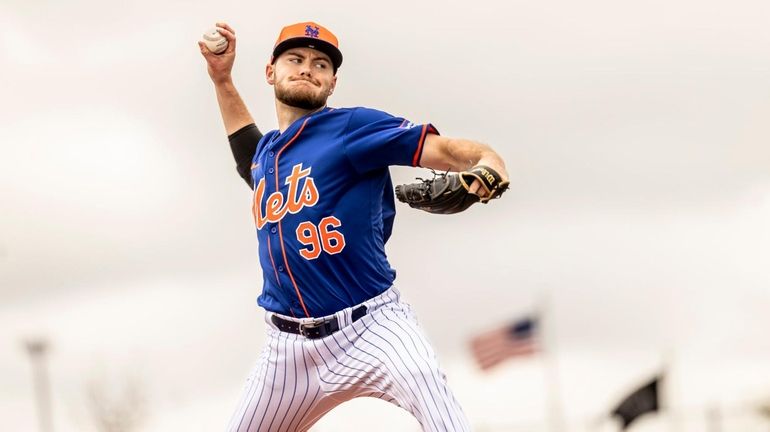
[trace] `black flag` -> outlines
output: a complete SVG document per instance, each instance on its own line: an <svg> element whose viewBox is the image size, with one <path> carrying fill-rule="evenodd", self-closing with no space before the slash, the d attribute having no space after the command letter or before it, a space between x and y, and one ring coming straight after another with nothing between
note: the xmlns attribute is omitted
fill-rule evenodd
<svg viewBox="0 0 770 432"><path fill-rule="evenodd" d="M653 380L636 390L624 399L612 412L612 416L616 416L620 418L623 424L622 430L627 429L637 418L646 413L651 412L655 412L659 410L659 394L658 390L661 376L656 376Z"/></svg>

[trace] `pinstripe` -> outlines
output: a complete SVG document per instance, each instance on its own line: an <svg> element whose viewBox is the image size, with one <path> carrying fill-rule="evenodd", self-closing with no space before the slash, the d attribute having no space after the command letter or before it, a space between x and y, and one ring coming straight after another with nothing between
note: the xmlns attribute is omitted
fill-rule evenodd
<svg viewBox="0 0 770 432"><path fill-rule="evenodd" d="M382 312L383 317L401 329L403 334L409 337L412 343L414 350L422 360L426 367L425 371L429 372L433 381L434 387L438 393L442 388L446 398L446 385L440 385L436 375L438 368L437 364L430 364L427 358L431 352L425 347L424 337L419 337L426 356L420 355L418 346L411 334L410 330L412 330L411 324L407 318L405 322L410 331L403 327L399 322L398 316L395 310L388 310ZM408 348L403 340L399 337L399 341L403 344L405 349L409 354L410 358L414 361L419 371L420 369L416 361L412 355L412 351ZM442 404L452 424L456 429L456 426L451 418L451 414L446 404ZM387 316L388 311L397 317L393 320ZM431 397L439 410L442 407L439 407L432 392ZM427 386L429 386L424 373L420 373Z"/></svg>
<svg viewBox="0 0 770 432"><path fill-rule="evenodd" d="M267 370L269 366L269 356L273 353L272 346L268 346L268 355L263 360L258 374L254 376L254 380L251 391L245 399L245 403L236 431L240 431L247 414L254 398L258 393L261 394L260 388L264 385L264 377L261 377L264 372L265 378L268 372Z"/></svg>
<svg viewBox="0 0 770 432"><path fill-rule="evenodd" d="M407 405L411 407L410 411L415 408L412 404L413 398L408 397L407 393L414 393L410 385L408 389L403 385L407 382L395 380L396 375L393 371L392 367L381 359L353 344L352 347L366 356L372 357L379 365L376 370L380 370L380 367L384 368L387 372L387 374L383 374L383 379L387 381L386 388L390 388L393 389L394 396L400 400L400 406ZM343 335L347 338L347 336L343 331ZM354 330L350 330L352 331L358 335ZM364 340L364 342L371 344Z"/></svg>
<svg viewBox="0 0 770 432"><path fill-rule="evenodd" d="M412 362L416 368L410 368L407 363L406 358L403 357L399 351L388 338L385 337L373 330L371 330L372 333L380 337L386 344L390 346L393 351L400 361L401 365L405 366L407 370L415 381L416 383L417 379L416 375L422 375L419 373L419 367L412 358ZM420 414L428 416L433 424L434 430L439 430L433 412L427 404L428 399L425 396L423 390L427 391L427 389L423 389L417 382L417 387L419 391L418 404L423 408L420 412ZM371 318L374 323L385 330L389 332L407 349L398 335L386 326L381 323L375 318L375 314L372 314ZM434 400L433 402L437 410L438 407ZM427 387L427 380L423 379ZM428 391L431 398L433 397Z"/></svg>
<svg viewBox="0 0 770 432"><path fill-rule="evenodd" d="M319 400L319 395L321 392L321 388L319 387L316 389L316 393L305 411L302 416L299 417L299 421L297 427L299 431L304 431L308 429L315 421L303 424L303 421L307 421L308 414L311 410L316 405L316 401Z"/></svg>
<svg viewBox="0 0 770 432"><path fill-rule="evenodd" d="M360 351L366 355L368 355L382 364L388 371L391 379L389 381L392 385L400 390L402 400L399 406L408 405L408 411L413 414L418 411L415 405L416 399L408 396L408 392L415 395L414 391L406 380L400 381L396 379L396 375L392 372L388 364L377 357L356 347ZM399 296L395 289L390 289L383 293L372 299L374 306L372 314L379 309L384 309L388 303L399 301ZM423 420L418 418L418 421L422 427ZM400 368L393 364L400 373ZM361 325L366 327L365 323L362 322ZM405 383L408 387L409 392L404 385ZM367 341L366 342L373 346L375 346ZM379 350L384 352L382 349Z"/></svg>
<svg viewBox="0 0 770 432"><path fill-rule="evenodd" d="M334 359L337 364L353 371L361 372L365 375L369 372L365 370L355 367L350 364L341 362L339 358L334 353L331 348L327 345L327 337L319 340L322 343L329 353ZM348 355L342 347L340 347L340 352L348 357L352 359L352 357ZM334 339L334 335L332 335L330 339ZM358 379L362 376L357 376Z"/></svg>
<svg viewBox="0 0 770 432"><path fill-rule="evenodd" d="M368 393L362 396L367 397L377 398L395 405L398 407L403 409L398 403L398 401L394 398L390 397L387 393L381 392L377 393L375 392L371 392L373 393Z"/></svg>
<svg viewBox="0 0 770 432"><path fill-rule="evenodd" d="M448 405L453 403L453 398L447 394L447 387L437 375L439 370L437 364L431 364L426 357L430 354L429 350L425 347L422 337L418 337L426 355L427 356L419 355L419 349L412 335L412 329L408 322L406 328L397 321L388 317L385 313L389 312L396 315L396 311L383 311L383 316L401 329L403 333L407 335L412 343L414 350L422 360L426 367L425 371L429 373L433 383L437 395L443 393L444 396L443 401L444 403L437 407L440 411L442 407L446 413L447 417L455 430L459 430L452 416L452 411ZM423 372L420 374L428 387L427 378ZM405 349L410 353L410 357L414 360L412 356L412 351L405 344ZM436 401L431 391L431 397L436 404Z"/></svg>
<svg viewBox="0 0 770 432"><path fill-rule="evenodd" d="M347 384L351 384L356 381L358 377L354 375L349 375L337 373L332 370L326 362L326 360L323 356L318 349L317 344L313 343L313 347L318 354L325 367L329 374L344 378L353 378L353 381L348 383L342 382L332 382L324 380L319 371L319 381L333 386Z"/></svg>
<svg viewBox="0 0 770 432"><path fill-rule="evenodd" d="M434 378L441 386L447 403L450 403L453 409L449 410L450 420L453 417L457 419L459 424L466 429L470 429L470 427L461 406L451 391L446 383L446 379L438 364L438 359L422 333L419 329L419 325L413 319L413 315L408 315L403 309L396 313L397 316L400 312L407 324L406 328L410 332L419 340L427 356L431 357L433 366Z"/></svg>
<svg viewBox="0 0 770 432"><path fill-rule="evenodd" d="M457 429L460 424L459 430L470 430L470 427L461 407L446 383L445 377L441 371L434 351L421 331L415 317L411 312L407 312L408 306L407 304L397 302L398 299L393 299L397 305L402 306L397 309L388 309L387 312L391 312L396 320L389 319L385 311L383 311L383 316L392 321L409 337L413 344L416 353L421 353L415 339L419 341L422 351L425 355L421 356L431 374L435 386L443 392L444 397L442 402L452 426ZM404 327L399 323L403 321ZM457 419L457 425L453 419ZM400 315L403 319L398 319Z"/></svg>
<svg viewBox="0 0 770 432"><path fill-rule="evenodd" d="M344 382L334 383L323 381L328 384L343 385L350 385L350 386L361 383L369 374L369 372L365 370L353 367L347 364L342 363L339 359L326 344L326 338L320 339L320 340L328 351L331 356L334 357L336 363L344 368L348 369L348 370L360 372L362 374L357 374L353 376L337 374L331 370L331 369L324 359L324 362L327 368L332 373L338 376L352 377L354 379L349 382ZM322 358L324 357L319 350L319 354ZM384 391L381 389L377 388L378 391ZM315 349L318 351L318 348Z"/></svg>
<svg viewBox="0 0 770 432"><path fill-rule="evenodd" d="M279 344L280 338L278 334L277 336L271 338L270 344L275 343L275 350L276 356L273 369L273 376L270 382L270 394L265 411L266 411L269 406L269 401L272 397L275 379L275 374L276 376L279 354ZM268 360L268 366L266 370L265 378L262 384L262 391L260 392L260 396L255 407L247 427L247 432L251 430L251 426L257 413L259 412L259 407L263 396L267 387L267 377L269 373L270 365L269 358ZM264 412L262 417L264 419Z"/></svg>
<svg viewBox="0 0 770 432"><path fill-rule="evenodd" d="M307 396L310 389L310 382L309 371L306 359L306 356L304 352L304 348L300 341L295 340L295 343L300 343L300 351L302 355L303 363L305 374L305 393L302 399L289 424L288 430L292 430L292 425L296 418L297 414L305 402ZM301 416L298 421L301 422L302 418ZM312 406L312 400L310 406Z"/></svg>
<svg viewBox="0 0 770 432"><path fill-rule="evenodd" d="M267 429L272 430L273 423L278 416L285 393L287 372L287 368L288 366L286 361L287 355L286 350L288 339L288 335L283 338L284 344L283 351L281 357L284 368L283 377L283 383L281 386L281 395L275 410L275 415L273 415ZM269 400L265 412L267 413L269 409ZM259 425L258 430L261 428L262 422L261 420Z"/></svg>
<svg viewBox="0 0 770 432"><path fill-rule="evenodd" d="M420 402L422 399L418 397L418 393L415 393L411 385L408 380L404 379L399 366L406 366L401 357L390 342L364 324L368 331L384 340L393 348L395 353L401 362L400 364L395 364L391 358L383 349L376 345L369 343L383 352L399 373L404 383L408 385L412 397L405 399L410 408L409 411L418 421L423 428L426 426L422 423L427 421L423 412L425 410L420 408ZM383 313L394 305L401 305L399 295L391 289L373 300L376 306L375 311L370 316L371 320L378 324L375 318L376 313ZM431 415L428 416L435 427L435 421ZM409 374L412 379L416 379L413 375ZM420 387L415 380L415 384ZM392 378L396 378L394 374ZM402 384L400 387L404 388Z"/></svg>
<svg viewBox="0 0 770 432"><path fill-rule="evenodd" d="M255 406L254 411L256 414L256 409L262 396L262 392L259 388L264 388L265 381L269 372L270 360L270 356L273 352L273 348L272 343L269 343L270 351L267 356L265 365L264 370L264 376L259 382L255 389L254 393L249 397L249 402L246 406L246 410L245 410L241 419L239 423L238 430L240 431L242 425L246 415L248 411L248 407L251 406L251 401L258 391L260 395L256 405ZM272 340L274 332L271 332L269 338ZM247 428L247 432L251 422L251 420ZM277 349L276 351L276 359L277 357ZM253 413L252 416L253 419Z"/></svg>
<svg viewBox="0 0 770 432"><path fill-rule="evenodd" d="M291 343L292 361L294 368L294 387L291 398L288 405L288 410L292 409L295 396L296 396L297 388L299 377L297 369L296 356L296 340L292 340ZM278 431L280 431L287 416L282 416L281 422L278 426ZM287 336L287 342L289 339Z"/></svg>
<svg viewBox="0 0 770 432"><path fill-rule="evenodd" d="M398 292L395 288L382 293L366 302L370 312L355 323L349 318L349 310L337 315L341 329L330 336L314 340L276 330L273 325L268 333L268 342L250 376L251 380L245 387L237 410L227 429L231 432L282 432L307 431L330 410L342 403L356 397L372 397L386 401L410 412L425 432L470 431L462 410L446 384L446 379L438 364L435 354L411 311L409 304L400 301Z"/></svg>
<svg viewBox="0 0 770 432"><path fill-rule="evenodd" d="M349 397L337 397L337 395L322 392L323 394L316 405L315 405L313 410L306 414L302 429L303 430L310 427L314 424L328 412L338 405L352 399ZM319 372L317 367L315 372Z"/></svg>
<svg viewBox="0 0 770 432"><path fill-rule="evenodd" d="M407 304L401 303L399 294L392 290L384 292L383 299L383 305L388 304L378 310L387 320L386 312L390 311L401 310L406 307L408 308ZM418 384L421 398L413 401L411 405L413 410L412 413L417 418L424 416L428 417L435 426L436 422L433 416L433 412L427 404L427 400L424 396L422 387ZM416 382L416 375L421 375L427 387L429 386L424 376L408 348L398 333L394 332L391 328L376 320L376 314L372 314L372 321L392 334L402 344L412 360L416 368L414 373L409 373ZM408 371L414 370L408 366L406 360L394 346L388 342L388 338L382 336L372 330L373 333L378 335L389 344L393 348L402 364ZM432 401L437 405L433 394L429 391Z"/></svg>
<svg viewBox="0 0 770 432"><path fill-rule="evenodd" d="M254 366L249 378L250 380L248 387L245 387L240 397L239 405L237 409L233 414L227 430L232 432L235 421L241 411L245 411L248 406L250 399L249 395L255 387L259 385L259 381L257 378L265 366L265 360L270 352L270 347L266 346L263 350L257 362Z"/></svg>
<svg viewBox="0 0 770 432"><path fill-rule="evenodd" d="M361 370L367 375L364 384L365 386L374 385L381 392L385 392L387 390L378 386L379 382L377 373L381 370L370 363L365 362L353 356L348 352L350 348L355 348L355 346L351 341L351 346L346 349L342 347L337 339L337 335L343 332L339 332L336 334L331 336L331 337L340 349L343 354L354 362L360 363L363 365L367 365L371 368L367 370ZM384 379L384 375L380 374L379 378ZM387 383L381 383L383 384L387 386Z"/></svg>
<svg viewBox="0 0 770 432"><path fill-rule="evenodd" d="M365 370L357 368L353 368L351 364L339 363L344 367L358 371L362 374L358 374L355 382L350 384L355 384L355 388L351 389L353 390L354 397L356 397L363 392L385 392L384 388L381 388L378 381L385 377L381 374L378 374L379 369L373 369ZM343 352L348 358L354 361L350 363L361 363L344 351Z"/></svg>
<svg viewBox="0 0 770 432"><path fill-rule="evenodd" d="M419 389L419 384L415 383L418 388L418 392L415 392L414 389L409 381L403 374L401 370L398 366L404 362L398 363L394 362L389 354L384 349L368 340L362 334L358 336L373 347L381 351L397 372L401 379L409 388L410 392L412 395L412 401L417 401L422 400L418 397ZM369 333L380 338L393 349L395 355L399 357L395 349L391 343L380 335L372 330L371 328L364 323L365 327ZM417 412L421 413L421 411L412 412L414 416ZM435 428L435 420L431 419ZM422 419L418 418L418 422ZM370 315L373 317L374 313Z"/></svg>
<svg viewBox="0 0 770 432"><path fill-rule="evenodd" d="M384 367L388 371L387 375L383 375L383 379L387 379L386 388L393 388L398 392L393 396L401 397L401 404L398 406L408 405L413 409L415 408L411 403L411 398L406 396L406 391L401 382L394 381L395 375L389 366L379 358L365 351L359 347L354 342L350 340L345 332L349 329L358 336L361 336L353 329L353 325L340 331L345 337L351 345L351 348L355 349L363 354L363 355L371 357ZM367 362L371 366L376 370L380 370L380 366L375 366ZM409 391L412 391L411 386Z"/></svg>
<svg viewBox="0 0 770 432"><path fill-rule="evenodd" d="M409 349L403 339L397 336L399 340L402 344L417 368L418 374L424 381L427 387L431 387L425 375L425 372L430 373L433 381L433 386L438 394L442 387L436 382L436 378L434 374L437 368L430 365L426 358L418 353L418 357L422 360L425 366L425 370L420 367L412 354L413 351ZM402 333L409 337L415 352L418 350L417 346L410 334L396 321L390 318L386 315L388 312L395 313L391 310L389 311L383 311L382 314L384 318L392 323L402 330ZM437 403L432 391L430 391L431 398L439 412L441 411L441 406ZM442 404L447 415L449 418L449 411L445 404ZM456 427L453 421L452 422L453 427Z"/></svg>

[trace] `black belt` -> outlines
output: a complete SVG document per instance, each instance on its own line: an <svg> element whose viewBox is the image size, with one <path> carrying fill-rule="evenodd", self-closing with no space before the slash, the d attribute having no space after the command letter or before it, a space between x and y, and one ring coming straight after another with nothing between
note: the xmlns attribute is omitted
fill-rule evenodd
<svg viewBox="0 0 770 432"><path fill-rule="evenodd" d="M336 316L322 322L316 323L309 323L303 324L295 321L287 320L273 314L271 318L272 322L282 331L302 335L309 339L316 339L328 336L339 330L339 324ZM368 313L366 305L362 305L352 310L352 322L356 321Z"/></svg>

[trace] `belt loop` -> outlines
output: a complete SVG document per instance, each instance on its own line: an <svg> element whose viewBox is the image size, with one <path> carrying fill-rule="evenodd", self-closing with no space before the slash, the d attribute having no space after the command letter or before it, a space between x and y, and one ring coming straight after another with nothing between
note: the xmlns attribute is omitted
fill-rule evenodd
<svg viewBox="0 0 770 432"><path fill-rule="evenodd" d="M352 308L346 308L341 311L340 315L341 316L337 319L340 320L340 328L346 327L352 323L351 315L352 313Z"/></svg>

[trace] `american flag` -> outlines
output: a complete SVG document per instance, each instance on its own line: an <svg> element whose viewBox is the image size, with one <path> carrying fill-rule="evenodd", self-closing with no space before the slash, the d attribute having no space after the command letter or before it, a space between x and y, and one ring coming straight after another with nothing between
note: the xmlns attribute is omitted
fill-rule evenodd
<svg viewBox="0 0 770 432"><path fill-rule="evenodd" d="M471 348L477 363L482 370L488 370L508 359L514 357L530 355L538 351L537 337L537 320L530 316L507 324L500 328L488 331L474 337L471 341Z"/></svg>

